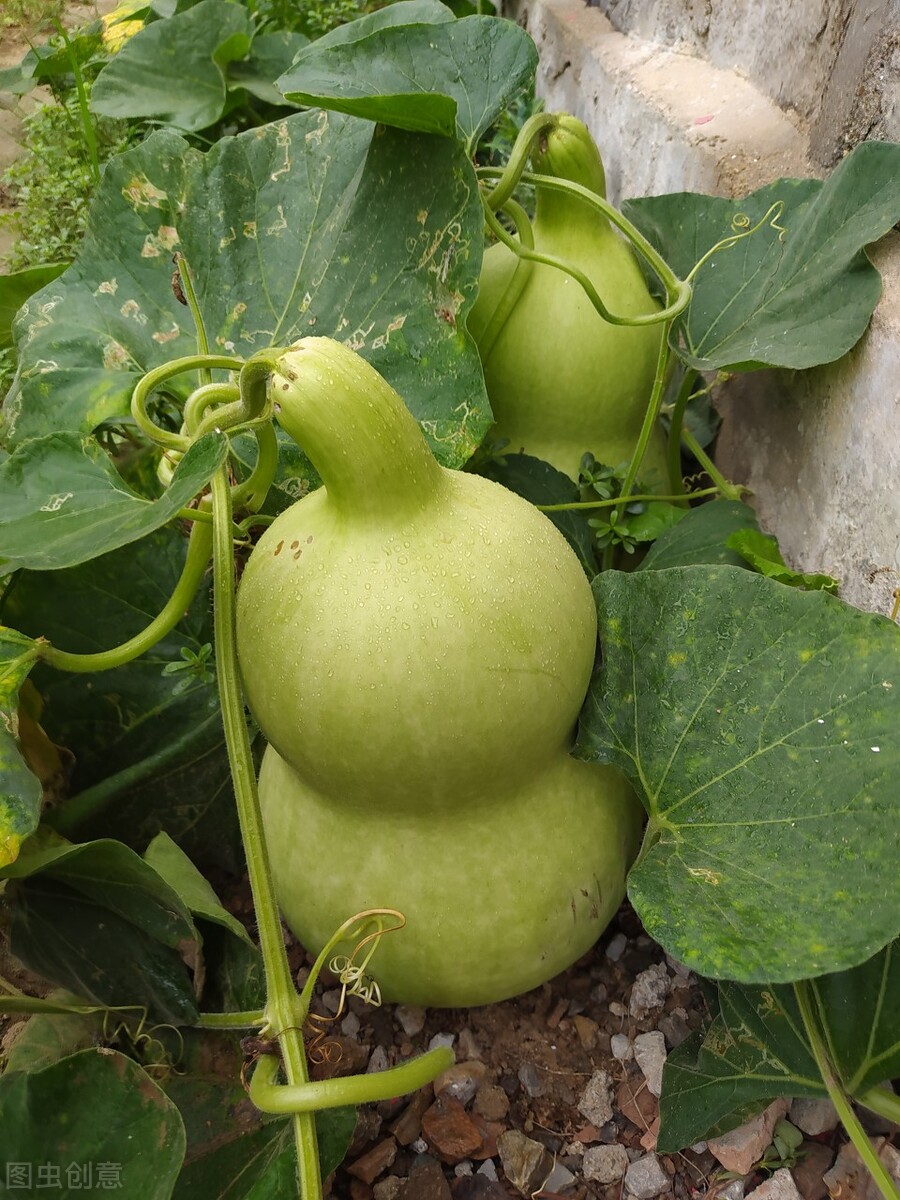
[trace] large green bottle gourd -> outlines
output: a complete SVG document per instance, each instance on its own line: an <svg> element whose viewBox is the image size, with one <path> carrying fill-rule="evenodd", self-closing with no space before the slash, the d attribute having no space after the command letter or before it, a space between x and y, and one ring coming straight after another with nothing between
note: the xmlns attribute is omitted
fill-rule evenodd
<svg viewBox="0 0 900 1200"><path fill-rule="evenodd" d="M582 453L590 450L598 461L613 467L629 462L641 429L654 380L662 326L625 327L608 323L597 313L578 282L552 266L522 261L501 242L486 250L478 295L467 324L481 352L487 388L496 423L493 434L509 440L508 450L541 458L577 480ZM576 197L537 186L533 228L535 249L575 264L589 277L607 308L616 315L637 316L658 310L631 250L603 215ZM535 172L574 182L605 198L605 178L601 159L586 127L575 118L562 113L532 154ZM638 475L657 491L668 490L665 445L661 430L655 430Z"/></svg>
<svg viewBox="0 0 900 1200"><path fill-rule="evenodd" d="M564 968L592 944L619 905L639 830L639 804L616 770L575 760L568 754L597 646L592 592L574 555L550 522L528 503L488 479L439 467L401 398L357 354L328 339L311 337L283 355L269 384L282 426L304 447L325 485L284 512L264 533L245 568L238 595L238 655L248 703L269 743L261 771L260 798L276 888L285 918L307 947L316 952L349 914L377 905L401 909L407 928L385 939L378 952L377 977L388 999L449 1007L492 1002L535 986Z"/></svg>

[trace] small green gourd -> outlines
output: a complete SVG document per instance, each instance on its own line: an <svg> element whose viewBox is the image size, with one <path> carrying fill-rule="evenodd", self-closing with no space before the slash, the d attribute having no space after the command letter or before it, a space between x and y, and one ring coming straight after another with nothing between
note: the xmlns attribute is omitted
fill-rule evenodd
<svg viewBox="0 0 900 1200"><path fill-rule="evenodd" d="M495 423L493 436L509 440L507 449L542 459L577 480L582 455L589 450L598 461L614 468L630 460L644 419L655 376L661 336L661 325L633 327L610 324L597 313L578 281L554 267L520 260L508 247L498 242L485 252L478 296L467 325L479 348ZM632 251L604 216L577 197L537 185L533 230L535 250L573 263L587 275L611 313L629 317L651 313L661 307L651 295ZM531 158L535 172L574 182L605 199L605 177L601 158L586 127L574 117L562 113L540 140ZM668 490L663 431L656 429L638 475L657 491Z"/></svg>
<svg viewBox="0 0 900 1200"><path fill-rule="evenodd" d="M483 1004L527 990L565 968L594 942L619 905L639 832L640 807L624 778L612 768L577 761L568 754L596 652L596 616L591 590L572 551L550 522L528 503L488 479L439 467L404 402L366 361L333 340L311 337L280 358L269 385L281 425L303 446L325 484L281 515L262 536L244 571L238 595L237 651L248 704L269 743L260 778L260 798L276 889L285 918L309 950L317 951L349 913L376 906L400 909L408 926L379 947L377 976L387 999L436 1006Z"/></svg>

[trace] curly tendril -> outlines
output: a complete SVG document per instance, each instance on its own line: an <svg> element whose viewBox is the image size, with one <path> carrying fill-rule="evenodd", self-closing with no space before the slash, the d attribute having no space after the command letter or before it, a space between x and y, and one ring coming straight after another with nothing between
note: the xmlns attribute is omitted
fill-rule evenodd
<svg viewBox="0 0 900 1200"><path fill-rule="evenodd" d="M783 244L788 230L779 223L784 211L784 201L778 200L772 204L762 218L751 226L750 216L744 213L737 213L732 217L731 227L735 232L718 242L708 250L694 266L687 276L686 281L691 282L705 263L718 252L732 247L742 240L751 236L767 225L778 233L778 241Z"/></svg>

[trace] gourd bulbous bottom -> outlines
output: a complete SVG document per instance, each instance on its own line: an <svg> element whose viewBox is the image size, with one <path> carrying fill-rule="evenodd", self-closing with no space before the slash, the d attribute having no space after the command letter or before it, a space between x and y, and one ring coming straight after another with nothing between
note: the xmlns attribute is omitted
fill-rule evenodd
<svg viewBox="0 0 900 1200"><path fill-rule="evenodd" d="M592 945L613 916L625 893L625 876L638 846L642 810L628 783L615 768L586 763L561 753L523 789L459 809L449 799L445 811L410 814L381 810L367 815L341 806L313 791L269 746L260 775L260 799L277 895L286 920L308 950L317 953L343 921L358 911L374 907L396 908L406 916L406 928L384 937L369 967L387 1000L431 1007L473 1006L496 1002L530 990L565 969Z"/></svg>

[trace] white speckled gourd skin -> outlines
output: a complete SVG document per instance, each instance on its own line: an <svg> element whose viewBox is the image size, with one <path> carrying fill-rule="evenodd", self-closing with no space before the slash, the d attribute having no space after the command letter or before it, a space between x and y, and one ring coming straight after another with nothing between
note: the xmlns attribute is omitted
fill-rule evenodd
<svg viewBox="0 0 900 1200"><path fill-rule="evenodd" d="M578 762L568 754L597 646L592 592L574 555L551 523L529 504L491 481L439 467L400 398L363 360L334 341L307 338L280 361L271 394L282 403L281 422L309 452L326 485L282 514L264 534L245 568L238 595L238 655L248 703L269 743L260 780L260 795L277 894L286 919L310 951L317 951L349 915L374 906L400 908L408 928L385 939L371 965L387 998L434 1006L482 1004L524 991L563 969L590 946L611 918L624 893L624 875L637 845L640 809L629 786L614 769Z"/></svg>

